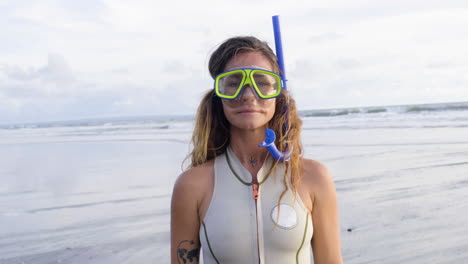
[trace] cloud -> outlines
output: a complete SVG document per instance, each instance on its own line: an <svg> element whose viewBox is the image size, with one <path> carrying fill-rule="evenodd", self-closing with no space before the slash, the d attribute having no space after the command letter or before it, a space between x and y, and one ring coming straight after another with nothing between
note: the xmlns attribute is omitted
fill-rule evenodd
<svg viewBox="0 0 468 264"><path fill-rule="evenodd" d="M207 68L210 53L224 40L235 35L255 35L274 46L270 15L280 14L289 88L296 96L300 109L363 105L411 103L453 100L468 100L468 53L464 52L468 43L468 11L466 1L405 0L383 1L358 0L354 1L294 1L286 4L282 1L249 2L249 8L221 1L186 2L183 9L180 2L167 2L163 7L157 2L148 0L128 1L119 0L85 1L63 1L45 0L40 2L32 1L0 1L0 79L0 122L34 121L102 116L161 114L189 114L194 112L204 91L213 87Z"/></svg>
<svg viewBox="0 0 468 264"><path fill-rule="evenodd" d="M17 65L1 65L0 70L0 99L2 103L0 107L0 123L31 122L37 120L48 121L111 116L125 116L163 114L185 114L195 111L197 98L201 98L202 91L209 89L207 82L192 72L180 62L168 63L166 70L174 73L172 78L146 81L142 81L130 79L123 81L122 72L126 73L126 69L114 70L103 78L98 76L89 77L75 72L63 56L56 54L49 54L46 65L38 67L21 67ZM116 79L108 78L115 75Z"/></svg>
<svg viewBox="0 0 468 264"><path fill-rule="evenodd" d="M13 80L31 80L37 78L37 73L38 72L33 69L29 68L30 69L23 69L17 66L2 65L4 66L0 68L5 76L10 79Z"/></svg>
<svg viewBox="0 0 468 264"><path fill-rule="evenodd" d="M298 101L301 108L313 108L322 107L434 102L468 100L468 83L464 74L468 69L468 55L462 47L468 45L467 30L464 25L468 25L468 9L432 9L362 20L347 24L336 30L319 34L326 36L340 35L340 38L324 38L304 44L295 46L288 54L291 88L295 94L301 95ZM311 36L313 41L317 33L303 33Z"/></svg>
<svg viewBox="0 0 468 264"><path fill-rule="evenodd" d="M343 38L343 35L341 35L335 32L325 32L327 33L319 34L317 35L313 34L307 39L311 44L315 44L324 43L331 41L335 41L340 39Z"/></svg>
<svg viewBox="0 0 468 264"><path fill-rule="evenodd" d="M76 80L71 70L63 57L57 54L50 54L46 66L38 68L30 67L25 69L15 65L1 65L0 70L4 75L6 79L2 83L4 94L14 96L18 96L18 90L21 91L19 95L26 96L26 94L35 95L65 94L73 90L77 85Z"/></svg>
<svg viewBox="0 0 468 264"><path fill-rule="evenodd" d="M174 61L169 61L165 62L162 66L161 72L163 73L170 74L179 74L179 76L185 74L187 74L187 70L185 65L181 62L172 60Z"/></svg>

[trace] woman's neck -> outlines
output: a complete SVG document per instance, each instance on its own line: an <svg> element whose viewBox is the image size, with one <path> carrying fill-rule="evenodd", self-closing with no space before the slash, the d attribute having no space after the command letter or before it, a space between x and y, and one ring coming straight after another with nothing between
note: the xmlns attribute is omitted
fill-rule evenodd
<svg viewBox="0 0 468 264"><path fill-rule="evenodd" d="M241 163L251 174L255 182L256 178L258 172L262 166L268 153L267 152L266 148L262 148L257 146L264 140L264 128L257 129L253 130L243 130L235 128L231 128L231 136L230 141L231 147L234 153L237 157Z"/></svg>

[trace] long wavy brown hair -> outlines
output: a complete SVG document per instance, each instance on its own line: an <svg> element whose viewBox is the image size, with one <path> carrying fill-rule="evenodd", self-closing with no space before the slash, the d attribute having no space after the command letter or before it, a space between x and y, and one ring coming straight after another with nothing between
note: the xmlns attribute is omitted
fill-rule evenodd
<svg viewBox="0 0 468 264"><path fill-rule="evenodd" d="M195 126L192 138L193 149L187 158L191 158L191 163L189 167L195 167L213 159L217 156L224 153L230 142L230 124L224 114L221 99L215 95L214 89L210 89L203 97L198 108L195 121ZM296 105L294 100L287 91L283 90L281 94L276 99L275 112L272 118L268 123L268 128L275 130L276 138L275 144L280 151L284 151L287 147L293 149L289 162L284 162L284 170L283 182L286 188L279 198L279 202L289 188L289 183L294 194L296 194L298 186L302 178L301 167L301 160L302 146L300 138L302 122L297 112ZM236 55L243 52L259 52L267 58L273 67L273 72L280 73L277 57L267 43L251 36L229 38L219 46L212 54L209 61L209 67L210 75L214 78L219 74L225 71L226 64Z"/></svg>

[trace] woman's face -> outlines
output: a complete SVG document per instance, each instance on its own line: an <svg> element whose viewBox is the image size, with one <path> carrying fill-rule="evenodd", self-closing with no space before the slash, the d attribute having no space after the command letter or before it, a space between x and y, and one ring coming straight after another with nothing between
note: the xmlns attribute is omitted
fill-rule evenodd
<svg viewBox="0 0 468 264"><path fill-rule="evenodd" d="M247 84L236 99L232 100L222 100L222 103L225 116L232 126L239 129L246 129L250 130L260 128L264 128L274 115L276 98L262 99L255 93L254 88ZM255 52L242 52L233 57L226 65L224 71L228 71L237 68L261 68L269 71L273 71L273 67L267 58L259 52Z"/></svg>

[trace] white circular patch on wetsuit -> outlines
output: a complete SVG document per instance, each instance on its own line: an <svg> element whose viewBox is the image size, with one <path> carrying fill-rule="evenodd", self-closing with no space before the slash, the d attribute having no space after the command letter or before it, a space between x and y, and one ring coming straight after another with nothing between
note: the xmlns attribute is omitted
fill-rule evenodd
<svg viewBox="0 0 468 264"><path fill-rule="evenodd" d="M279 207L279 217L278 214L278 205L274 207L271 213L271 217L273 222L281 228L290 229L294 228L297 224L297 214L294 208L289 205L285 204L280 204Z"/></svg>

